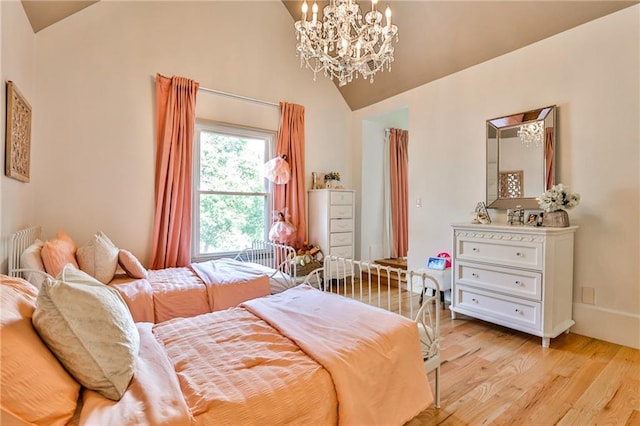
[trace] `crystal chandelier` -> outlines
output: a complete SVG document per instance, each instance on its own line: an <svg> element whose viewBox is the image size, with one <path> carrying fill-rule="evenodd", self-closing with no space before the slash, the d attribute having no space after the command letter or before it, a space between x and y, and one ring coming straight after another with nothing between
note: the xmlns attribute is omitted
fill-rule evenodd
<svg viewBox="0 0 640 426"><path fill-rule="evenodd" d="M377 0L371 0L371 10L362 15L356 0L329 0L329 4L323 8L322 20L318 20L318 4L314 1L311 20L307 20L308 4L304 0L302 7L302 19L295 23L297 42L296 50L303 64L314 72L314 81L317 73L323 71L325 76L338 79L340 87L346 85L359 75L373 83L374 74L385 68L390 71L394 53L393 38L397 42L397 26L391 24L391 9L387 5L384 26L382 13L376 10Z"/></svg>
<svg viewBox="0 0 640 426"><path fill-rule="evenodd" d="M517 135L519 136L520 140L525 147L538 147L542 144L543 138L543 121L535 121L535 122L524 124L520 126Z"/></svg>

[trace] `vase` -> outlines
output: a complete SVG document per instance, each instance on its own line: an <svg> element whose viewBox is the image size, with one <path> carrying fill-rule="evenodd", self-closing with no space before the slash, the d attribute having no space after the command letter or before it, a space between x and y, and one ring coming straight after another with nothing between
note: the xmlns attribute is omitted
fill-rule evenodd
<svg viewBox="0 0 640 426"><path fill-rule="evenodd" d="M569 227L569 219L567 211L563 210L558 210L551 212L544 212L542 222L542 226L547 227Z"/></svg>

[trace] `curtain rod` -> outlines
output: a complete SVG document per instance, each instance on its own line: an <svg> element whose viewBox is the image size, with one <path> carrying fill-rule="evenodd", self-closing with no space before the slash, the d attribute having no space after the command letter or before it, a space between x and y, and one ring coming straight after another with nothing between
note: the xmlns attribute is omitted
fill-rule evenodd
<svg viewBox="0 0 640 426"><path fill-rule="evenodd" d="M258 99L248 97L240 95L230 93L217 90L203 87L199 87L199 90L219 95L243 100L268 106L276 107L279 108L280 106L279 104Z"/></svg>

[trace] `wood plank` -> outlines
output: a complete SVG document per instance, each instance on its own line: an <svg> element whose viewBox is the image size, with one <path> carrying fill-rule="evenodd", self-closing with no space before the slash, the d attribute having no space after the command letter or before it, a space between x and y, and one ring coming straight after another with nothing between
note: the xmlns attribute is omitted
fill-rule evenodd
<svg viewBox="0 0 640 426"><path fill-rule="evenodd" d="M570 333L552 339L550 348L543 348L538 337L467 317L451 320L448 307L441 312L441 409L429 407L409 422L405 426L436 425L467 425L486 424L497 425L530 424L543 425L640 424L640 351L591 338ZM430 381L433 387L433 376L429 375Z"/></svg>

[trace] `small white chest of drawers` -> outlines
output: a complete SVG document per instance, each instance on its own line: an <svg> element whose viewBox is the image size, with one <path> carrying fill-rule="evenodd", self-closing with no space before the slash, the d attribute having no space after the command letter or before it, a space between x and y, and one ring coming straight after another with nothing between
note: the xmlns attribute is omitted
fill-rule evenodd
<svg viewBox="0 0 640 426"><path fill-rule="evenodd" d="M572 320L573 286L573 254L575 226L560 228L497 225L453 224L452 304L451 309L453 319L459 313L542 337L542 346L548 347L551 339L566 331L576 323Z"/></svg>
<svg viewBox="0 0 640 426"><path fill-rule="evenodd" d="M354 234L355 190L321 189L308 191L308 216L309 232L308 241L312 244L318 245L325 255L332 255L345 258L354 258Z"/></svg>

